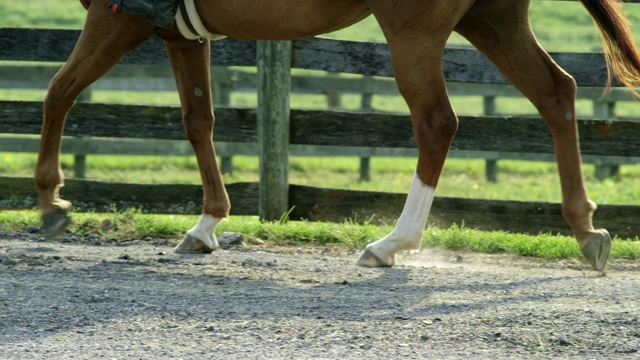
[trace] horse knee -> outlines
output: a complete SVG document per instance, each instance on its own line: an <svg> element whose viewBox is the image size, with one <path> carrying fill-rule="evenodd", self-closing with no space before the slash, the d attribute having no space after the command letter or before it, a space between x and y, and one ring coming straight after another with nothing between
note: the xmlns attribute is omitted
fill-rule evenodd
<svg viewBox="0 0 640 360"><path fill-rule="evenodd" d="M457 131L459 122L455 112L450 108L438 109L415 118L414 123L415 134L418 145L431 146L440 144L441 142L447 145L447 148Z"/></svg>
<svg viewBox="0 0 640 360"><path fill-rule="evenodd" d="M202 111L193 110L183 112L183 119L185 126L186 135L191 144L195 146L204 142L208 142L212 140L213 128L215 120L212 111Z"/></svg>
<svg viewBox="0 0 640 360"><path fill-rule="evenodd" d="M419 152L417 168L417 173L423 183L435 188L438 182L442 168L450 147L452 141L458 127L458 119L451 108L444 110L432 111L428 116L414 117L414 127L415 137Z"/></svg>
<svg viewBox="0 0 640 360"><path fill-rule="evenodd" d="M34 175L34 184L37 191L42 192L55 188L61 185L64 177L61 170L58 168L57 164L50 162L46 162L36 167Z"/></svg>
<svg viewBox="0 0 640 360"><path fill-rule="evenodd" d="M56 75L50 82L43 104L43 108L45 112L53 113L61 112L65 113L69 111L75 102L77 95L75 95L70 91L68 86L66 85L67 81L59 75Z"/></svg>
<svg viewBox="0 0 640 360"><path fill-rule="evenodd" d="M573 202L568 202L564 201L561 208L563 216L569 225L570 225L578 239L584 238L584 235L592 230L592 217L598 206L593 201L586 199L585 201Z"/></svg>

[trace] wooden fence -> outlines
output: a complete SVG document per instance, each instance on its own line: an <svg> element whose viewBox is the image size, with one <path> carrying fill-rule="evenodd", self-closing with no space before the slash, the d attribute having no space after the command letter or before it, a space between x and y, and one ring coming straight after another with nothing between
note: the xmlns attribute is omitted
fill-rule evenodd
<svg viewBox="0 0 640 360"><path fill-rule="evenodd" d="M339 109L341 105L340 95L345 94L356 94L361 96L361 111L372 112L371 101L373 95L400 96L392 79L369 77L341 77L336 73L327 73L326 76L312 75L295 75L291 77L291 93L326 95L328 108ZM118 65L81 95L81 101L90 101L92 90L163 91L177 91L170 66L154 65ZM145 141L130 148L131 142L111 142L98 139L90 146L86 146L92 139L69 139L66 143L73 142L74 146L64 146L62 152L74 154L74 178L84 178L87 154L192 155L190 147L185 140L171 141ZM360 179L365 180L370 178L369 162L372 156L392 156L415 157L418 152L414 149L336 147L328 149L298 145L289 149L292 156L360 156ZM233 92L244 92L257 93L257 77L256 73L225 67L213 67L211 75L216 107L230 106L230 97ZM57 71L60 65L14 66L0 66L0 88L11 89L46 89L50 80ZM495 107L496 97L522 98L521 93L509 84L448 83L448 91L451 96L483 96L483 115L496 115ZM593 105L593 118L620 118L615 115L615 103L635 100L626 89L614 88L611 92L603 94L603 88L581 87L577 95L578 99L589 99ZM501 159L516 159L546 161L555 161L555 156L548 154L502 153L452 150L448 157L459 158L481 158L486 160L485 174L489 181L497 181L497 161ZM595 164L595 177L602 180L612 176L619 176L619 165L640 163L640 158L585 156L583 162ZM258 155L258 148L252 144L239 145L216 142L221 161L221 170L225 173L232 173L232 155ZM6 138L0 144L0 152L37 152L38 142L32 139Z"/></svg>
<svg viewBox="0 0 640 360"><path fill-rule="evenodd" d="M335 111L286 111L286 88L278 96L280 103L261 107L257 110L222 108L217 110L216 135L218 140L234 143L260 143L263 164L278 163L279 167L261 166L261 184L229 184L229 191L233 203L232 214L259 214L266 218L277 217L294 205L291 219L331 220L340 221L347 217L364 219L374 214L382 221L396 218L406 197L401 194L358 192L291 186L287 184L287 142L294 145L415 148L409 116L388 114ZM213 65L234 66L256 66L256 52L261 64L269 64L277 51L290 51L291 67L389 77L391 73L387 45L319 39L315 38L286 43L258 43L227 39L213 43ZM66 128L65 135L116 138L184 139L179 108L174 107L80 104L71 111ZM430 221L443 226L462 221L469 227L528 232L550 231L566 233L569 229L562 219L559 204L448 198L439 198L435 203ZM119 208L134 206L151 213L199 213L201 193L200 186L115 184L68 179L64 192L82 210L108 211L113 203ZM498 152L553 153L551 138L542 121L535 117L484 116L479 117L462 117L453 148L457 150ZM63 30L0 29L0 60L43 61L65 61L80 32ZM581 144L585 155L640 157L640 144L637 139L640 123L611 120L580 120ZM467 49L447 49L443 62L446 78L451 82L506 83L501 75L478 52ZM0 105L0 134L39 134L42 112L40 103L2 101ZM574 76L580 86L602 86L606 80L605 64L600 54L553 54L554 58ZM596 223L603 222L615 235L638 236L639 206L603 206L596 213ZM0 208L30 208L36 205L32 179L2 178L0 186ZM161 42L152 39L124 59L123 63L146 64L167 64ZM278 72L272 73L264 65L259 72L260 89L271 83L287 84L288 64L281 64ZM270 121L257 121L258 113L270 108L290 114L290 124L283 126L281 117L263 113L260 118L272 116ZM259 135L279 131L285 144L268 143ZM264 194L288 201L274 205ZM277 146L278 150L270 154L266 151Z"/></svg>

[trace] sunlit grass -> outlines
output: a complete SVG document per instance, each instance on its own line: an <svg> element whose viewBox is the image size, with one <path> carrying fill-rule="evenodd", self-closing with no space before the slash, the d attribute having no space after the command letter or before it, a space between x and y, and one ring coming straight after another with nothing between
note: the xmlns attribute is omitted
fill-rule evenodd
<svg viewBox="0 0 640 360"><path fill-rule="evenodd" d="M219 225L217 232L221 233L226 231L240 233L247 239L259 239L273 244L286 245L323 245L330 244L349 249L361 249L368 243L389 233L393 228L388 225L356 224L349 221L338 223L310 222L306 221L272 222L261 222L256 217L234 216ZM427 228L423 237L423 246L488 253L509 253L518 255L551 259L572 258L581 258L577 244L573 238L548 234L530 235L517 234L497 231L480 231L460 226L453 226L447 230L434 227ZM85 213L73 213L74 222L68 230L75 235L98 234L114 241L125 239L163 238L178 242L186 231L197 221L197 216L173 215L144 215L137 211L132 209L122 212L107 214ZM19 230L39 222L37 211L6 211L0 213L0 229L9 230ZM640 241L627 241L616 239L611 250L611 257L635 260L640 258Z"/></svg>

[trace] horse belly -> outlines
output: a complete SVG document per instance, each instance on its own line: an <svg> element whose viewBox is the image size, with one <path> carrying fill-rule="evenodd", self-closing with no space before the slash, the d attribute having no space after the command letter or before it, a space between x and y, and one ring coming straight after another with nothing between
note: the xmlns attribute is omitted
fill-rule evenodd
<svg viewBox="0 0 640 360"><path fill-rule="evenodd" d="M370 14L366 1L361 0L215 0L197 0L196 4L203 23L210 32L240 39L256 39L289 40L307 37L340 29L350 25L366 17Z"/></svg>

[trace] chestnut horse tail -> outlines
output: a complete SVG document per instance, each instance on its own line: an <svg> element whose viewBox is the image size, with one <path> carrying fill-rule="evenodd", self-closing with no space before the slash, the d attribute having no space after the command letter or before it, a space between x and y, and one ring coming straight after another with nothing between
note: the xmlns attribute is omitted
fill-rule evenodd
<svg viewBox="0 0 640 360"><path fill-rule="evenodd" d="M619 1L613 0L581 0L582 3L590 13L600 30L602 40L604 45L606 45L605 56L608 72L607 88L611 85L612 71L619 81L626 86L632 88L636 88L640 87L640 54L634 42L629 21L625 14ZM634 95L640 98L640 94L634 90Z"/></svg>

